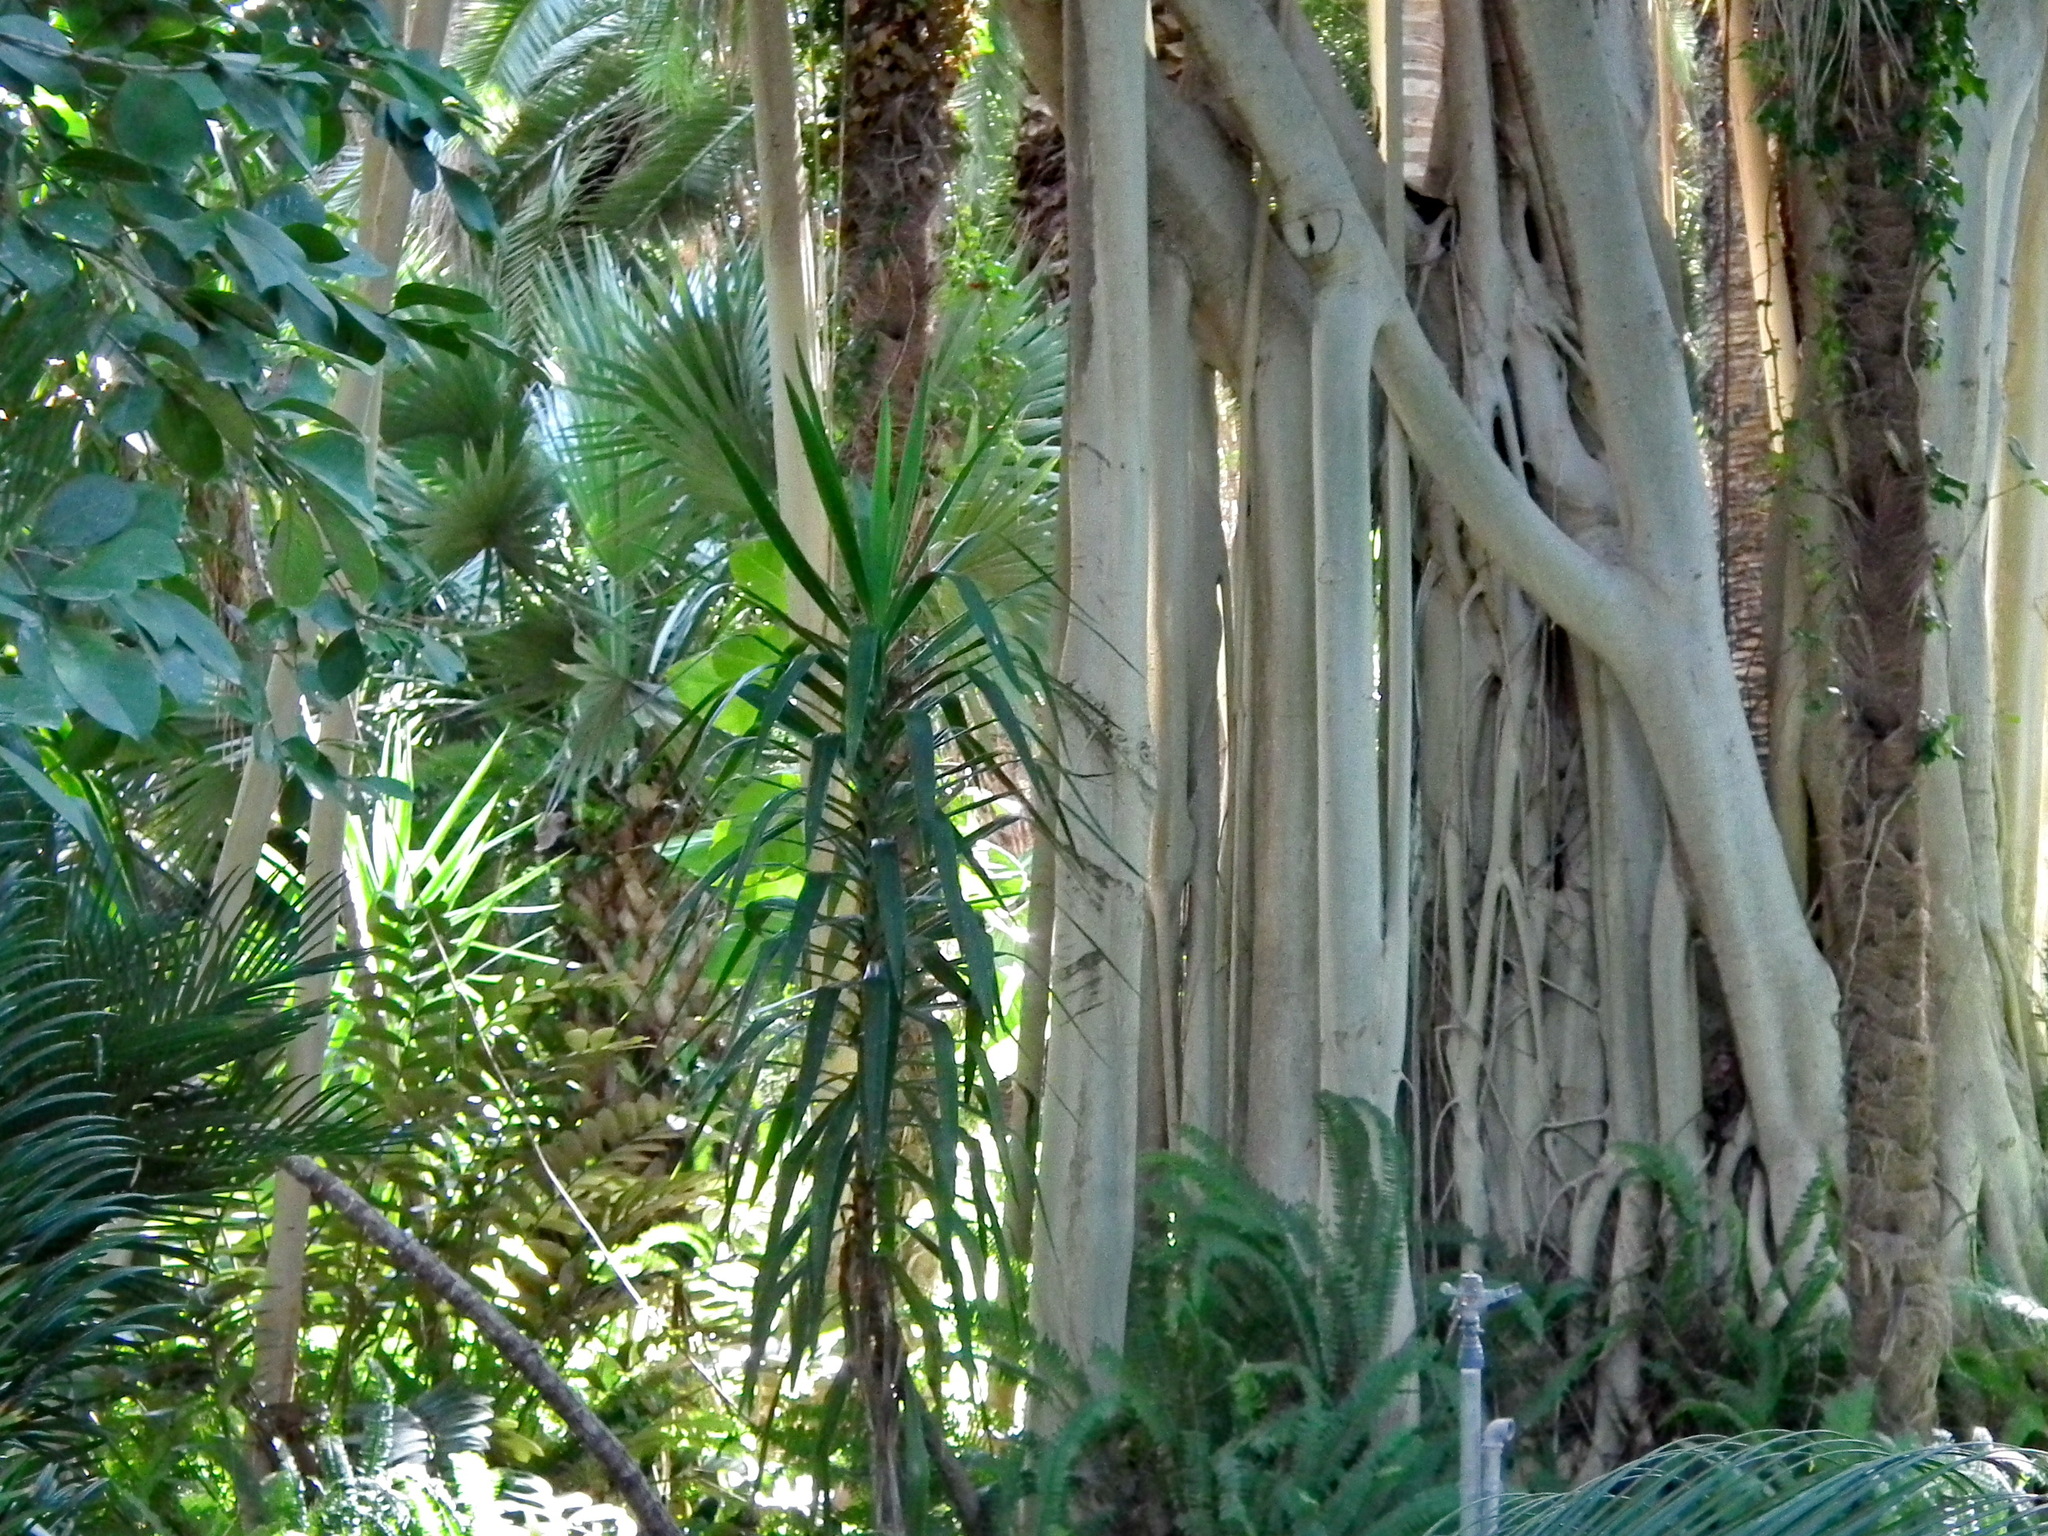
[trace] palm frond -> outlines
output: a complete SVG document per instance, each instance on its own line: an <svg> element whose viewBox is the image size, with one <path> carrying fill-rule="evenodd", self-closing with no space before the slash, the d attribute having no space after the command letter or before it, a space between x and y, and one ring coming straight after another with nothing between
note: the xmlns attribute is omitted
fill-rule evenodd
<svg viewBox="0 0 2048 1536"><path fill-rule="evenodd" d="M2019 1536L2048 1520L2048 1461L2036 1453L1988 1444L1942 1444L1903 1451L1825 1432L1794 1432L1678 1441L1567 1494L1509 1497L1502 1511L1501 1536L1782 1536L1825 1531L1830 1536L1943 1536Z"/></svg>

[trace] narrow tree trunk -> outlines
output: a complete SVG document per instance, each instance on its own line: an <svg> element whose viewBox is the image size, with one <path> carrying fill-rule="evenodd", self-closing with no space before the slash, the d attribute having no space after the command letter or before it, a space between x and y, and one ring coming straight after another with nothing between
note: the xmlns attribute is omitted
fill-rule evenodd
<svg viewBox="0 0 2048 1536"><path fill-rule="evenodd" d="M257 1312L252 1392L259 1409L275 1411L293 1398L305 1304L305 1271L311 1231L307 1192L291 1175L280 1173L276 1180L273 1230ZM384 140L369 139L361 172L359 244L386 272L365 282L364 299L380 310L389 304L396 284L412 203L412 186ZM348 809L340 795L329 794L315 801L308 830L304 959L315 964L334 953L342 893L341 877ZM298 1002L321 1011L290 1050L287 1067L298 1103L319 1092L330 1031L324 1008L333 978L324 970L302 982ZM364 438L370 483L375 486L383 370L344 374L335 405ZM437 60L446 40L454 0L417 0L393 19L407 45ZM348 778L357 746L357 715L352 700L329 703L319 711L319 747L337 777ZM236 803L237 825L229 828L228 849L239 849L252 840L254 826L266 829L275 810L276 771L252 759L247 773L263 775L263 783L246 784ZM228 876L246 897L247 883L238 868Z"/></svg>
<svg viewBox="0 0 2048 1536"><path fill-rule="evenodd" d="M1145 1012L1144 874L1150 837L1151 765L1145 672L1148 490L1150 445L1144 13L1142 0L1068 0L1064 54L1073 286L1066 427L1067 627L1058 667L1074 696L1061 722L1065 830L1070 845L1059 866L1053 955L1054 995L1042 1116L1043 1229L1035 1245L1034 1315L1041 1333L1083 1367L1101 1347L1121 1347L1135 1219L1138 1053Z"/></svg>
<svg viewBox="0 0 2048 1536"><path fill-rule="evenodd" d="M1920 223L1899 168L1921 164L1927 149L1896 125L1924 100L1909 97L1863 119L1838 169L1839 201L1832 210L1843 245L1836 311L1844 354L1836 386L1845 561L1841 624L1843 771L1839 855L1826 871L1834 941L1831 956L1841 983L1849 1131L1844 1210L1844 1253L1853 1319L1853 1367L1876 1387L1877 1425L1888 1432L1925 1436L1933 1427L1935 1382L1947 1340L1947 1293L1940 1267L1932 1054L1929 1036L1929 896L1920 787L1923 760L1946 746L1921 718L1931 562L1929 489L1916 370L1927 349L1920 308L1927 274ZM1891 63L1868 41L1856 62L1866 83L1882 79Z"/></svg>
<svg viewBox="0 0 2048 1536"><path fill-rule="evenodd" d="M746 17L750 79L755 106L754 133L759 199L757 222L769 331L771 409L778 504L806 557L822 571L830 567L830 543L822 508L797 430L790 390L807 379L822 390L813 308L807 213L804 197L794 58L787 7L779 0L749 0ZM791 596L799 622L818 621L810 596L797 587Z"/></svg>
<svg viewBox="0 0 2048 1536"><path fill-rule="evenodd" d="M1699 7L1697 67L1702 84L1698 119L1700 222L1705 232L1699 342L1708 466L1719 526L1725 620L1753 739L1769 771L1770 662L1765 610L1765 590L1775 486L1773 430L1766 373L1759 336L1754 280L1747 254L1748 236L1731 116L1730 65L1723 3Z"/></svg>

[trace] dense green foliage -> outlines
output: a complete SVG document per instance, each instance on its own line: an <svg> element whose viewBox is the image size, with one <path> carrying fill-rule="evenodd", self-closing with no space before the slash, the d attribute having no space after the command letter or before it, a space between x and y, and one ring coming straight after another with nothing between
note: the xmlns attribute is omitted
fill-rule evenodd
<svg viewBox="0 0 2048 1536"><path fill-rule="evenodd" d="M479 0L459 10L448 69L397 44L368 0L63 2L0 14L0 467L0 944L0 1531L66 1536L490 1536L623 1530L605 1474L516 1369L344 1223L314 1214L297 1402L258 1412L250 1361L280 1155L314 1151L497 1304L611 1426L691 1531L1172 1532L1195 1536L1419 1536L1455 1513L1454 1372L1437 1306L1414 1339L1392 1338L1397 1286L1437 1295L1401 1234L1414 1215L1400 1128L1345 1100L1322 1104L1330 1193L1320 1210L1287 1206L1207 1144L1151 1159L1125 1354L1064 1362L1031 1337L1017 1201L1029 1199L1030 855L1067 835L1048 744L1065 346L1061 312L1010 258L1011 137L1024 80L999 21L973 39L934 353L903 440L886 411L874 477L852 474L826 382L791 394L830 547L804 548L776 479L765 286L754 250L749 95L728 15L675 0ZM1626 1172L1661 1210L1653 1282L1625 1315L1596 1284L1535 1272L1491 1326L1494 1405L1524 1420L1521 1488L1560 1489L1580 1467L1602 1360L1641 1347L1652 1437L1712 1431L1572 1494L1511 1499L1507 1531L1790 1535L1839 1516L1843 1536L2028 1528L2040 1471L2004 1449L1887 1454L1847 1382L1835 1263L1759 1273L1743 1234L1712 1226L1692 1173L1650 1148ZM1946 1383L1955 1423L2048 1443L2048 1312L1987 1284ZM247 910L223 926L208 885L237 785L273 759L286 779ZM399 273L379 274L354 219L364 145L386 142L421 196ZM355 702L352 783L263 696L277 654L313 709ZM1370 62L1361 12L1322 0L1307 7L1361 104ZM305 889L313 795L349 807L339 888ZM833 71L843 13L806 17L806 103ZM293 1084L285 1053L316 1015L333 1027L320 1085ZM374 433L337 414L337 386L377 377ZM1421 1232L1421 1255L1472 1247L1470 1232ZM366 279L399 279L389 314L363 302ZM1790 1247L1831 1219L1817 1188ZM340 956L302 964L307 945L340 927Z"/></svg>

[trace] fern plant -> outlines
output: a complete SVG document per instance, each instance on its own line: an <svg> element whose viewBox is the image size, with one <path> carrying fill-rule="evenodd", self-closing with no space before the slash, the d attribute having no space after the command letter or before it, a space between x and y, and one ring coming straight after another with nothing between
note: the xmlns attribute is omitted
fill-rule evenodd
<svg viewBox="0 0 2048 1536"><path fill-rule="evenodd" d="M1660 1232L1663 1254L1651 1303L1636 1315L1646 1334L1646 1368L1661 1389L1660 1424L1667 1430L1741 1434L1783 1429L1868 1430L1869 1402L1849 1389L1845 1322L1831 1306L1840 1285L1839 1235L1832 1230L1831 1187L1818 1179L1805 1196L1780 1247L1786 1253L1812 1252L1812 1259L1797 1271L1781 1261L1759 1275L1751 1268L1750 1247L1737 1226L1719 1263L1706 1198L1696 1171L1667 1147L1637 1146L1624 1149L1639 1176L1656 1188L1667 1215Z"/></svg>
<svg viewBox="0 0 2048 1536"><path fill-rule="evenodd" d="M1213 1144L1152 1158L1145 1188L1151 1235L1135 1261L1127 1353L1113 1364L1111 1385L1081 1404L1040 1470L1042 1510L1046 1530L1174 1530L1197 1536L1390 1536L1426 1530L1455 1504L1456 1442L1441 1414L1427 1429L1403 1427L1403 1403L1436 1347L1422 1339L1389 1352L1387 1333L1395 1287L1411 1283L1399 1258L1408 1182L1400 1139L1372 1107L1326 1094L1319 1104L1330 1160L1331 1216L1278 1200Z"/></svg>

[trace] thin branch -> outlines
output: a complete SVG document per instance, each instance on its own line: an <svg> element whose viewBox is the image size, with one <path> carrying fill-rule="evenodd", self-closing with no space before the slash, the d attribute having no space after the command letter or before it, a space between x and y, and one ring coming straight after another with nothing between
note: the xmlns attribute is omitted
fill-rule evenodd
<svg viewBox="0 0 2048 1536"><path fill-rule="evenodd" d="M395 1264L476 1325L482 1334L531 1384L577 1440L602 1467L648 1536L682 1536L681 1527L629 1451L546 1359L538 1347L466 1279L424 1245L388 1222L362 1195L307 1156L287 1157L283 1169L387 1253Z"/></svg>

